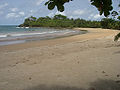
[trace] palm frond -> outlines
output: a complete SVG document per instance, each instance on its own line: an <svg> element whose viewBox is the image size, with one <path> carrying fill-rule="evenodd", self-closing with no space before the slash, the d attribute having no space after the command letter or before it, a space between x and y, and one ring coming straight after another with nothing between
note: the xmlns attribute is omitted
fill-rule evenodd
<svg viewBox="0 0 120 90"><path fill-rule="evenodd" d="M118 41L118 40L120 37L120 33L119 33L114 37L114 41Z"/></svg>

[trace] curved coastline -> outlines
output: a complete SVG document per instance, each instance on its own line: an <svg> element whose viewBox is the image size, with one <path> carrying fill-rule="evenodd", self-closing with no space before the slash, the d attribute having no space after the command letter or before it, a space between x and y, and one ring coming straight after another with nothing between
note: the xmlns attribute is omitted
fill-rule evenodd
<svg viewBox="0 0 120 90"><path fill-rule="evenodd" d="M19 43L18 44L6 45L0 46L0 50L4 50L3 51L10 48L14 50L15 48L15 50L18 49L30 48L35 47L46 46L46 45L50 46L60 44L64 44L74 42L82 42L93 39L102 38L104 39L106 37L112 38L113 41L114 36L118 33L120 32L119 30L102 29L100 28L73 28L73 30L84 30L88 32L89 33L79 35L69 36L70 37L57 38L45 40L42 40L38 41L40 40L33 42Z"/></svg>
<svg viewBox="0 0 120 90"><path fill-rule="evenodd" d="M77 35L81 34L79 35L84 34L88 32L86 30L82 31L83 30L77 30L77 31L73 29L61 28L63 29L58 28L61 30L55 31L41 32L36 32L34 31L26 33L20 33L22 34L18 33L8 34L7 33L6 38L2 38L0 40L0 46L3 45L8 45L20 43L30 42L33 41L46 40L60 38L69 37L72 36ZM3 36L5 37L5 35Z"/></svg>

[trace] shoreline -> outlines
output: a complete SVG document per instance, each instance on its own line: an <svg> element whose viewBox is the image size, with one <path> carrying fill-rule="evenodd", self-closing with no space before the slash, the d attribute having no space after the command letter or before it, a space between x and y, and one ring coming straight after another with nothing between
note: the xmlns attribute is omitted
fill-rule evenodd
<svg viewBox="0 0 120 90"><path fill-rule="evenodd" d="M9 48L14 50L15 49L20 49L29 48L43 46L49 45L48 46L60 44L71 43L71 42L82 41L80 42L84 41L97 38L103 38L107 36L105 35L109 36L112 35L112 38L118 33L120 32L119 30L103 29L99 28L75 28L72 30L81 30L85 31L84 30L88 32L85 34L76 35L63 37L51 39L46 40L42 40L27 42L15 44L7 45L0 46L0 50L6 51L8 49L9 52ZM13 48L14 47L16 48Z"/></svg>
<svg viewBox="0 0 120 90"><path fill-rule="evenodd" d="M109 30L97 28L98 29L90 28L76 28L75 30L83 29L84 30L88 30L90 33L68 37L54 39L50 40L38 41L12 45L4 46L0 46L0 89L3 90L57 90L90 90L89 88L96 90L120 90L119 81L120 72L119 68L120 64L120 41L116 42L113 41L114 35L115 35L120 31Z"/></svg>
<svg viewBox="0 0 120 90"><path fill-rule="evenodd" d="M37 32L33 31L35 32L30 32L26 33L28 32L24 33L25 32L18 33L14 33L6 34L3 36L7 35L6 36L5 38L1 38L0 41L0 46L7 45L16 44L29 42L34 41L48 40L57 38L61 38L77 35L87 33L87 31L83 31L79 30L76 31L72 29L67 29L63 28L65 29L60 29L60 32L59 30L53 31L49 32L51 31L45 32L41 32L35 31Z"/></svg>

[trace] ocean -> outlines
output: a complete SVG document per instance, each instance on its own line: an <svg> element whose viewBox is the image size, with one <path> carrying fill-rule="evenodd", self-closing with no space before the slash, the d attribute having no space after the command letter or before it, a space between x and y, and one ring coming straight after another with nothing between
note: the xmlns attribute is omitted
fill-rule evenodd
<svg viewBox="0 0 120 90"><path fill-rule="evenodd" d="M63 37L68 36L80 34L83 34L87 32L85 31L81 31L75 30L77 31L70 29L62 29L46 28L43 27L37 28L21 27L18 27L14 25L15 26L11 25L0 25L0 46L5 45L15 44L28 42L32 41L45 40L50 39Z"/></svg>

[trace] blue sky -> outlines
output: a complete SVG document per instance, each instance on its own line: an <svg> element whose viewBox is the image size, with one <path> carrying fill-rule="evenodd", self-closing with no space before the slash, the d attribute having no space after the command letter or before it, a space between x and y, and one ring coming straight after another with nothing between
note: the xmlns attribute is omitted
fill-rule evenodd
<svg viewBox="0 0 120 90"><path fill-rule="evenodd" d="M56 14L62 14L68 16L70 18L80 18L90 20L99 20L104 17L103 15L101 16L100 17L99 13L95 7L90 4L90 0L74 0L69 3L66 3L65 6L65 11L61 13L62 12L58 12L56 8L53 10L48 10L46 5L45 7L44 3L48 0L0 0L0 25L11 25L9 24L14 25L12 24L17 25L23 23L24 19L31 16L40 17L49 16L51 17L55 15ZM114 1L113 5L115 9L118 9L117 5L119 1L120 0L114 0Z"/></svg>

